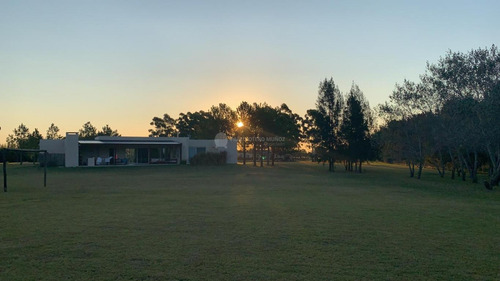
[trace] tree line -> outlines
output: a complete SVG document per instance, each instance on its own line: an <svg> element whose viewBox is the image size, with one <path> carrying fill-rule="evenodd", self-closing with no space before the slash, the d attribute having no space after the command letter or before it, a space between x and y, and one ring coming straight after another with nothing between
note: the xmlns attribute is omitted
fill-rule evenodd
<svg viewBox="0 0 500 281"><path fill-rule="evenodd" d="M261 155L259 161L263 166L264 154L268 164L274 165L276 155L296 152L302 139L302 132L301 128L302 118L296 114L285 104L276 107L263 103L250 103L243 101L235 110L223 103L212 106L208 111L201 111L182 113L175 119L166 113L161 117L154 117L150 124L153 128L149 130L149 137L189 137L193 139L213 139L219 133L224 133L227 137L236 139L243 152L243 160L246 165L246 152L251 150L253 154L253 164L257 166L257 154Z"/></svg>
<svg viewBox="0 0 500 281"><path fill-rule="evenodd" d="M346 171L362 172L362 163L367 160L375 157L375 151L372 145L371 136L373 129L373 115L368 103L359 87L354 82L350 90L343 96L332 77L321 82L319 86L318 96L315 109L308 110L304 120L303 129L307 141L312 145L313 151L313 156L317 162L328 162L329 170L332 173L335 169L335 162L343 162Z"/></svg>
<svg viewBox="0 0 500 281"><path fill-rule="evenodd" d="M311 155L315 161L326 163L332 173L335 169L335 163L342 163L347 171L361 172L363 162L372 159L407 163L410 177L421 178L424 165L433 165L442 178L449 171L451 178L459 177L463 180L478 182L478 173L485 170L490 178L483 184L488 188L498 185L500 180L500 127L498 123L500 111L500 57L497 46L472 50L466 53L449 51L435 63L427 63L426 70L418 82L405 80L397 84L388 101L372 110L359 87L354 82L350 90L344 94L339 89L333 78L320 80L315 108L308 110L304 116L297 115L285 104L274 106L263 103L250 103L243 101L234 110L224 103L212 106L208 110L180 113L176 119L166 113L160 117L153 117L148 131L150 137L189 137L193 139L212 139L220 132L238 140L246 162L246 153L251 150L254 166L259 153L261 166L264 154L270 155L266 160L273 162L276 154L293 153L299 151L302 143L309 144L312 150ZM8 146L19 148L37 148L39 140L44 138L36 128L32 133L22 123L7 139ZM80 130L80 139L92 139L100 135L119 136L118 132L106 125L99 130L87 121ZM61 138L58 127L51 123L46 135L47 139ZM374 122L377 117L383 124L376 129Z"/></svg>
<svg viewBox="0 0 500 281"><path fill-rule="evenodd" d="M52 123L46 131L45 138L36 127L31 133L30 130L25 124L21 123L18 127L13 130L13 134L9 134L7 138L6 137L7 148L20 149L38 149L40 140L44 139L63 139L64 137L60 133L59 127ZM90 122L86 122L79 131L79 139L93 139L98 136L119 136L120 134L107 125L103 126L101 130L97 130Z"/></svg>
<svg viewBox="0 0 500 281"><path fill-rule="evenodd" d="M489 177L484 183L488 190L499 184L500 176L500 128L499 124L500 110L500 55L497 48L494 44L491 48L481 48L464 53L450 51L436 63L427 63L426 72L420 76L420 81L416 82L405 80L396 86L388 102L379 106L378 110L385 123L376 134L382 158L398 161L405 161L409 169L410 176L420 178L425 164L434 166L441 177L445 177L445 171L449 171L452 179L457 176L464 180L468 178L473 182L478 182L478 173L481 169L487 171Z"/></svg>

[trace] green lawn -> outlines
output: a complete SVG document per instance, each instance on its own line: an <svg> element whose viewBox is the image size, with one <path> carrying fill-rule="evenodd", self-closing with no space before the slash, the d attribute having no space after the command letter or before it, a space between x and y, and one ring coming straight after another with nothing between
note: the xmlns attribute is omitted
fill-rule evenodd
<svg viewBox="0 0 500 281"><path fill-rule="evenodd" d="M43 188L43 170L25 163L24 167L9 165L9 193L0 193L0 280L500 280L500 190L488 191L481 185L440 178L432 171L425 171L422 180L408 179L407 170L399 166L366 165L366 174L352 174L341 171L329 174L323 166L310 163L280 163L275 167L252 167L234 166L212 167L176 166L49 169L48 187Z"/></svg>

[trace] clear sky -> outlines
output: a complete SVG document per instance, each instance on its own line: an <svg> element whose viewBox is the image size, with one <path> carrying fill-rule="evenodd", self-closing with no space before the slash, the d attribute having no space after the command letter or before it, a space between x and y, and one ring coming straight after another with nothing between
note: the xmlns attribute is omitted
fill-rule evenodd
<svg viewBox="0 0 500 281"><path fill-rule="evenodd" d="M0 0L0 140L0 144L22 122L32 130L37 127L43 135L52 122L63 131L78 131L87 120L99 128L107 123L123 135L147 136L151 118L168 113L175 119L180 112L203 110L221 102L226 103L234 109L241 101L266 102L274 106L284 103L301 115L314 106L319 82L326 77L333 77L342 92L348 91L353 81L358 84L372 106L385 102L396 84L406 78L414 81L424 72L426 61L433 62L450 50L463 52L500 43L500 1L437 1L219 1L194 1L108 0L50 1Z"/></svg>

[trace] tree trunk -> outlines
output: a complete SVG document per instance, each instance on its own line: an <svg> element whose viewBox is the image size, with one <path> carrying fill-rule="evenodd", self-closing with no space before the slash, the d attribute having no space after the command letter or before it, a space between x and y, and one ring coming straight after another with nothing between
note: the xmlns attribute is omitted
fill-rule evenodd
<svg viewBox="0 0 500 281"><path fill-rule="evenodd" d="M448 148L448 152L450 156L451 162L452 160L452 172L451 179L455 179L455 173L457 169L457 167L455 159L451 151L452 150Z"/></svg>
<svg viewBox="0 0 500 281"><path fill-rule="evenodd" d="M256 161L257 161L256 156L256 135L254 135L253 150L253 166L257 166Z"/></svg>
<svg viewBox="0 0 500 281"><path fill-rule="evenodd" d="M472 170L472 174L471 175L473 184L478 182L477 174L478 166L478 155L477 150L474 150L474 162Z"/></svg>
<svg viewBox="0 0 500 281"><path fill-rule="evenodd" d="M492 190L494 186L498 186L500 181L500 165L498 165L496 170L490 178L489 182L487 181L485 181L485 185L487 189Z"/></svg>
<svg viewBox="0 0 500 281"><path fill-rule="evenodd" d="M260 145L260 167L263 167L263 161L264 147L262 143Z"/></svg>
<svg viewBox="0 0 500 281"><path fill-rule="evenodd" d="M266 158L267 162L266 165L269 166L270 162L270 146L268 146L267 149L267 157L266 155L267 159Z"/></svg>
<svg viewBox="0 0 500 281"><path fill-rule="evenodd" d="M443 178L445 174L445 168L442 153L440 149L439 151L439 158L437 162L433 161L432 161L438 172L441 178Z"/></svg>
<svg viewBox="0 0 500 281"><path fill-rule="evenodd" d="M276 148L272 147L271 152L272 162L272 166L274 166L275 160L275 149Z"/></svg>
<svg viewBox="0 0 500 281"><path fill-rule="evenodd" d="M333 157L329 157L328 159L329 165L329 172L334 172L335 170L334 163L335 161Z"/></svg>
<svg viewBox="0 0 500 281"><path fill-rule="evenodd" d="M458 152L458 156L460 164L460 172L463 181L466 181L466 168L468 169L466 160L463 157L460 152ZM465 165L465 169L464 167Z"/></svg>
<svg viewBox="0 0 500 281"><path fill-rule="evenodd" d="M421 177L423 167L423 163L424 162L420 161L418 166L418 170L417 179L420 179Z"/></svg>
<svg viewBox="0 0 500 281"><path fill-rule="evenodd" d="M362 173L362 161L360 161L359 164L359 173Z"/></svg>
<svg viewBox="0 0 500 281"><path fill-rule="evenodd" d="M414 177L414 170L415 172L414 168L414 164L410 161L406 162L408 163L408 165L410 173L410 177Z"/></svg>
<svg viewBox="0 0 500 281"><path fill-rule="evenodd" d="M245 139L243 136L243 165L246 165L246 146Z"/></svg>

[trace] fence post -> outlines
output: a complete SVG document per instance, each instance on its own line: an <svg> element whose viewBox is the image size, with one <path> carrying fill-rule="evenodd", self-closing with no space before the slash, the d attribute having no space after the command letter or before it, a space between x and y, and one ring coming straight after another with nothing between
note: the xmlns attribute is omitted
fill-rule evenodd
<svg viewBox="0 0 500 281"><path fill-rule="evenodd" d="M48 152L46 150L44 153L44 187L46 187L47 179L47 167L48 159L47 161L48 156Z"/></svg>
<svg viewBox="0 0 500 281"><path fill-rule="evenodd" d="M2 152L3 160L3 172L4 188L4 192L7 192L7 173L6 169L7 161L7 154L5 148Z"/></svg>

